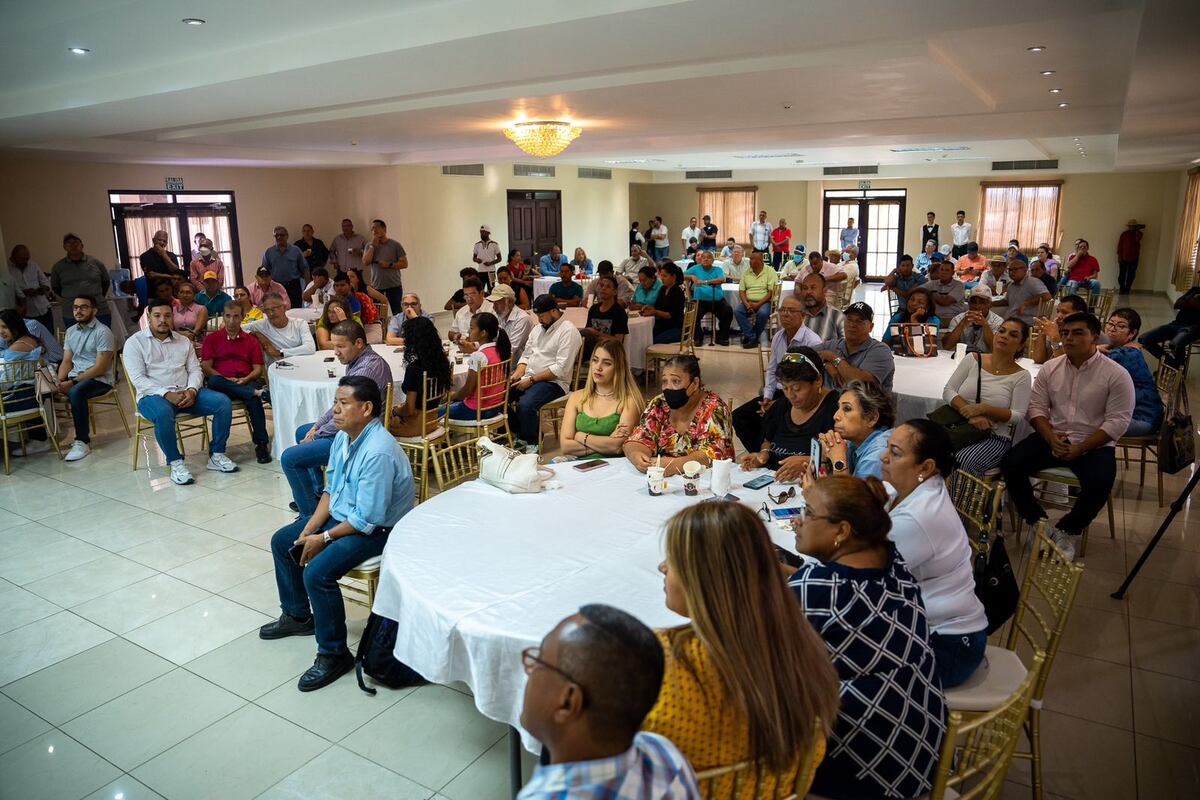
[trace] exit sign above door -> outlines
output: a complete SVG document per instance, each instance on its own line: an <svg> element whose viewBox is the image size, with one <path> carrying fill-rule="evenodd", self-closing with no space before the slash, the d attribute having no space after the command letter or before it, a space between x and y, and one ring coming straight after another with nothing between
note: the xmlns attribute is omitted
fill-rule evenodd
<svg viewBox="0 0 1200 800"><path fill-rule="evenodd" d="M165 178L165 188L169 191L180 191L184 190L184 181L182 177L173 177L169 176Z"/></svg>
<svg viewBox="0 0 1200 800"><path fill-rule="evenodd" d="M858 188L861 190L869 190L871 187L871 182L868 180L860 180L858 183ZM181 186L178 188L182 188L182 184ZM168 188L172 188L169 185ZM170 181L170 179L167 180Z"/></svg>

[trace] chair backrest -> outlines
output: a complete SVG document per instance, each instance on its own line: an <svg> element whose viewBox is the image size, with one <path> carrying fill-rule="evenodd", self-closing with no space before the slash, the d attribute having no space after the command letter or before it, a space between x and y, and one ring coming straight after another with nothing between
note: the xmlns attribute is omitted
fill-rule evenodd
<svg viewBox="0 0 1200 800"><path fill-rule="evenodd" d="M1031 647L1044 653L1046 661L1042 674L1034 688L1033 697L1040 701L1069 618L1083 571L1083 565L1072 562L1045 534L1045 519L1036 528L1019 602L1011 626L1006 645L1007 649L1015 649L1019 638L1023 638Z"/></svg>
<svg viewBox="0 0 1200 800"><path fill-rule="evenodd" d="M1055 295L1051 294L1039 302L1036 316L1046 319L1053 318L1057 302Z"/></svg>
<svg viewBox="0 0 1200 800"><path fill-rule="evenodd" d="M394 392L394 384L390 381L386 388L386 395L384 399L383 420L383 425L386 430L390 430L391 414Z"/></svg>
<svg viewBox="0 0 1200 800"><path fill-rule="evenodd" d="M449 446L434 449L432 454L435 472L440 491L444 491L452 487L477 477L479 473L480 450L478 444L478 438L471 438Z"/></svg>
<svg viewBox="0 0 1200 800"><path fill-rule="evenodd" d="M375 304L378 316L378 321L383 331L386 332L390 316L390 305L386 302L376 302Z"/></svg>
<svg viewBox="0 0 1200 800"><path fill-rule="evenodd" d="M860 283L860 279L856 276L849 276L844 282L842 287L834 299L831 304L839 310L843 310L850 304L855 290Z"/></svg>
<svg viewBox="0 0 1200 800"><path fill-rule="evenodd" d="M132 381L127 378L125 382L127 386L135 414L137 410L137 391ZM128 373L124 361L123 353L118 353L117 358L117 364L121 372L128 376Z"/></svg>
<svg viewBox="0 0 1200 800"><path fill-rule="evenodd" d="M37 395L36 377L39 364L35 361L0 361L0 416L10 413L17 414L26 409L31 415L39 413L36 403ZM28 405L33 401L32 408L9 411L14 405Z"/></svg>
<svg viewBox="0 0 1200 800"><path fill-rule="evenodd" d="M476 392L477 422L482 421L484 412L498 407L502 409L506 408L508 404L510 383L509 378L511 363L511 359L489 365L480 370L476 383Z"/></svg>
<svg viewBox="0 0 1200 800"><path fill-rule="evenodd" d="M813 758L807 757L801 759L792 782L774 781L774 790L768 793L759 782L759 775L768 776L772 775L765 767L757 768L756 762L749 760L730 765L717 767L697 772L696 776L701 798L711 800L720 797L738 798L743 796L744 783L754 787L754 800L784 800L803 797L810 783L815 765ZM815 724L819 737L825 737L819 719Z"/></svg>
<svg viewBox="0 0 1200 800"><path fill-rule="evenodd" d="M1101 291L1094 300L1094 314L1101 320L1102 324L1107 318L1112 309L1115 299L1115 290L1110 288Z"/></svg>
<svg viewBox="0 0 1200 800"><path fill-rule="evenodd" d="M760 375L760 395L766 384L766 374L769 361L771 355L771 351L769 347L762 347L761 345L757 348L759 361Z"/></svg>
<svg viewBox="0 0 1200 800"><path fill-rule="evenodd" d="M419 410L421 421L421 430L419 435L423 438L445 424L448 407L447 399L449 387L440 386L436 378L426 373L423 380L422 403Z"/></svg>
<svg viewBox="0 0 1200 800"><path fill-rule="evenodd" d="M1165 402L1172 399L1181 386L1181 370L1168 364L1164 359L1160 364L1155 376L1156 386Z"/></svg>
<svg viewBox="0 0 1200 800"><path fill-rule="evenodd" d="M689 301L685 306L683 321L683 326L679 349L680 353L690 353L693 349L693 340L698 317L698 303L694 301Z"/></svg>
<svg viewBox="0 0 1200 800"><path fill-rule="evenodd" d="M885 290L888 306L889 319L895 315L899 308L898 297L895 292Z"/></svg>
<svg viewBox="0 0 1200 800"><path fill-rule="evenodd" d="M1005 487L1003 481L989 483L961 469L956 469L952 475L948 485L954 505L964 522L981 534L989 535L995 531L1000 519L1000 507Z"/></svg>
<svg viewBox="0 0 1200 800"><path fill-rule="evenodd" d="M570 386L572 390L582 389L586 382L586 378L587 374L584 365L584 353L585 347L582 345L578 348L573 368Z"/></svg>
<svg viewBox="0 0 1200 800"><path fill-rule="evenodd" d="M932 791L928 796L933 800L940 800L951 796L965 800L989 800L1000 795L1015 749L1022 733L1035 685L1044 671L1045 654L1037 650L1028 674L1015 692L997 708L964 722L963 713L954 711L950 715Z"/></svg>

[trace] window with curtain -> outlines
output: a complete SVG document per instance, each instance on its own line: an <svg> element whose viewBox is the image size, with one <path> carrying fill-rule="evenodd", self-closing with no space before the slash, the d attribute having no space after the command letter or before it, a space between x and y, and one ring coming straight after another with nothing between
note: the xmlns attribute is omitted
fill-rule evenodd
<svg viewBox="0 0 1200 800"><path fill-rule="evenodd" d="M983 183L979 234L977 240L982 250L990 252L1003 252L1011 239L1018 239L1024 252L1030 252L1043 242L1054 245L1057 234L1061 181L1047 182Z"/></svg>
<svg viewBox="0 0 1200 800"><path fill-rule="evenodd" d="M1189 170L1189 177L1175 250L1174 284L1176 289L1185 291L1198 284L1198 250L1200 250L1200 168Z"/></svg>
<svg viewBox="0 0 1200 800"><path fill-rule="evenodd" d="M736 240L744 244L756 215L756 187L738 187L726 189L698 189L699 210L696 217L701 218L706 214L712 217L712 222L718 227L718 246L723 246L726 239L732 236Z"/></svg>

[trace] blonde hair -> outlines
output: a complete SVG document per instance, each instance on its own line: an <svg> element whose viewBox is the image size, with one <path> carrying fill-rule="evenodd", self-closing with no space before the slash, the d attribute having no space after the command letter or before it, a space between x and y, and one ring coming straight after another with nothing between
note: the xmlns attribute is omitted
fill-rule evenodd
<svg viewBox="0 0 1200 800"><path fill-rule="evenodd" d="M622 343L611 337L600 337L593 348L593 358L596 350L602 349L614 362L614 384L613 389L617 404L617 413L621 413L632 405L637 407L640 412L644 407L645 403L629 366L627 353ZM580 366L587 371L587 376L580 404L581 408L597 396L592 372L586 363Z"/></svg>
<svg viewBox="0 0 1200 800"><path fill-rule="evenodd" d="M687 655L687 643L698 637L709 653L726 693L726 699L747 719L750 757L773 773L784 773L801 757L809 758L816 744L818 720L826 736L838 711L839 681L822 639L804 616L800 604L786 584L766 529L754 513L737 502L698 503L675 514L667 523L665 549L669 569L678 575L686 596L691 624L667 631L673 656L690 671L695 671Z"/></svg>

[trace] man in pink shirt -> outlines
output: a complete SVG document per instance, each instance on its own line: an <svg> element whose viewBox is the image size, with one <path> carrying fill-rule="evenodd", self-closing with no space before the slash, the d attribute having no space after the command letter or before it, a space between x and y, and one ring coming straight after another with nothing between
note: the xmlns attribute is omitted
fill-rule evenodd
<svg viewBox="0 0 1200 800"><path fill-rule="evenodd" d="M1134 387L1128 371L1097 350L1100 331L1099 319L1088 313L1073 313L1060 326L1064 355L1050 360L1041 369L1033 385L1026 417L1035 432L1011 448L1000 464L1010 496L1022 518L1032 526L1048 515L1035 498L1029 477L1037 471L1054 467L1066 467L1080 480L1080 492L1071 510L1048 530L1052 538L1073 560L1082 533L1105 505L1114 486L1116 474L1115 443L1127 430L1135 405Z"/></svg>
<svg viewBox="0 0 1200 800"><path fill-rule="evenodd" d="M273 292L279 294L283 300L285 309L290 309L291 305L285 288L279 283L273 280L271 276L271 271L269 267L263 266L256 271L255 281L246 288L255 307L261 307L264 294Z"/></svg>

